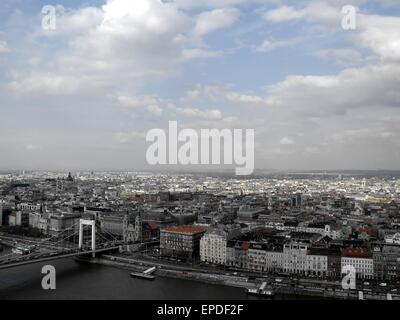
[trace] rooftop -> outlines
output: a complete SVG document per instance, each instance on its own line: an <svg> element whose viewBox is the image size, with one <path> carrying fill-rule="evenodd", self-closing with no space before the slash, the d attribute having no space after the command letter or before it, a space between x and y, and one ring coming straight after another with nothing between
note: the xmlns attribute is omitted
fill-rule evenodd
<svg viewBox="0 0 400 320"><path fill-rule="evenodd" d="M342 249L341 252L342 257L346 257L363 258L372 258L372 252L366 249L362 248L344 248L346 249Z"/></svg>
<svg viewBox="0 0 400 320"><path fill-rule="evenodd" d="M201 226L187 225L183 225L181 226L174 226L166 228L164 231L176 233L178 233L193 234L206 232L207 228Z"/></svg>

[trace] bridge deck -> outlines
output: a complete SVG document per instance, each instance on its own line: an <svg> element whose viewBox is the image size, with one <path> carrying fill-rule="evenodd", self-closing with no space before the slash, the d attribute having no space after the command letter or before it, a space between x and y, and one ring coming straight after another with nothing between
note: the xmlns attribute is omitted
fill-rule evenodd
<svg viewBox="0 0 400 320"><path fill-rule="evenodd" d="M13 262L8 264L4 264L0 265L0 270L2 270L21 266L38 263L49 261L59 260L61 259L68 258L85 255L90 255L94 253L100 253L115 250L119 248L121 246L117 246L115 247L103 248L92 251L93 250L87 251L80 251L72 253L64 254L55 254L51 256L42 258L26 260L27 261Z"/></svg>

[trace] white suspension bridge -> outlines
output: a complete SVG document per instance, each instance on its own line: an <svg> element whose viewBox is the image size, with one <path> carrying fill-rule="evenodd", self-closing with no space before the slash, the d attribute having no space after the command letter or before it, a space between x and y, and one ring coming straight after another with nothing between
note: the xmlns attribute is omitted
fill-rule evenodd
<svg viewBox="0 0 400 320"><path fill-rule="evenodd" d="M98 254L119 249L123 245L128 244L118 239L110 233L104 230L97 230L95 220L89 220L79 219L75 224L56 235L46 239L38 240L27 239L15 240L15 238L4 236L0 236L0 243L11 246L25 254L19 254L11 253L0 257L0 270L7 269L30 264L55 260L80 256L90 256L94 257ZM87 228L90 227L90 232Z"/></svg>

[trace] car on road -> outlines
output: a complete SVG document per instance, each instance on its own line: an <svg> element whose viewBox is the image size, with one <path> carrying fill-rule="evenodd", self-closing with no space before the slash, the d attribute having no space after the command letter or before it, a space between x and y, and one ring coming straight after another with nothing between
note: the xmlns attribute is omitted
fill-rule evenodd
<svg viewBox="0 0 400 320"><path fill-rule="evenodd" d="M386 283L380 283L379 286L384 287L388 286L387 285Z"/></svg>

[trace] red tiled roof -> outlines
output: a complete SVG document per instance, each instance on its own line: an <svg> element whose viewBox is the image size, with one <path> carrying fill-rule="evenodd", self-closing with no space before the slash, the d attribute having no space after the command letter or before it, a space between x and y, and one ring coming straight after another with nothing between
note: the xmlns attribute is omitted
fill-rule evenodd
<svg viewBox="0 0 400 320"><path fill-rule="evenodd" d="M369 250L361 248L345 248L341 250L341 256L344 257L365 258L372 258L373 254Z"/></svg>
<svg viewBox="0 0 400 320"><path fill-rule="evenodd" d="M248 250L250 246L250 242L246 242L248 241L244 242L243 242L240 247L242 248L240 249L247 250Z"/></svg>
<svg viewBox="0 0 400 320"><path fill-rule="evenodd" d="M193 234L206 232L207 228L199 226L188 225L184 225L182 226L174 226L166 228L165 231L177 233L184 233Z"/></svg>
<svg viewBox="0 0 400 320"><path fill-rule="evenodd" d="M154 230L158 229L158 226L156 222L154 221L148 221L148 224L150 228Z"/></svg>

